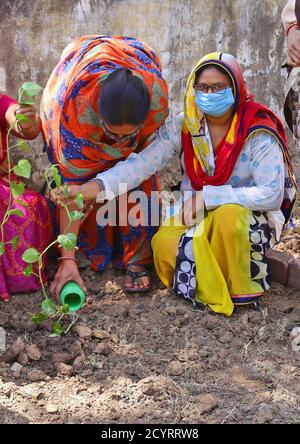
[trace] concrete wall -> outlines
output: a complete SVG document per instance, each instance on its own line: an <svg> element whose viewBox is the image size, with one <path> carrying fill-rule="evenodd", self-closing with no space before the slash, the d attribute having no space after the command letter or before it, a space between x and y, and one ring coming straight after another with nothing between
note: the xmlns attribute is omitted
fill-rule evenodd
<svg viewBox="0 0 300 444"><path fill-rule="evenodd" d="M142 39L151 45L160 55L165 76L169 83L171 106L176 111L180 110L187 76L195 63L202 55L215 50L231 53L237 57L245 73L249 88L256 93L257 99L269 106L282 117L282 106L284 94L285 74L280 65L285 55L283 29L281 23L281 12L286 0L98 0L0 0L0 31L2 38L0 49L0 87L15 97L19 87L24 81L35 80L44 86L63 49L74 36L85 34L123 34ZM45 164L45 159L39 154L41 149L41 138L39 143L35 142L36 160L38 168Z"/></svg>

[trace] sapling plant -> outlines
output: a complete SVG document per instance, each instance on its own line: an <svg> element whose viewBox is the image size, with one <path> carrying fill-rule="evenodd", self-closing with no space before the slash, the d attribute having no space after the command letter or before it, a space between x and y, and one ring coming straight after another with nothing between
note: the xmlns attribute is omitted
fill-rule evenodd
<svg viewBox="0 0 300 444"><path fill-rule="evenodd" d="M77 239L76 235L68 230L72 222L83 218L85 214L81 211L84 206L84 202L82 194L78 193L75 200L78 210L71 212L63 202L60 202L65 209L69 222L64 233L60 235L54 240L41 252L38 251L34 248L29 248L23 253L22 258L27 265L23 272L25 276L35 275L39 280L44 299L41 305L41 311L33 316L32 319L35 323L41 323L48 319L54 319L51 336L60 336L68 331L76 321L78 317L74 312L70 312L68 305L56 305L50 298L47 293L42 276L43 258L52 247L57 245L67 250L75 250ZM25 191L25 184L20 180L14 180L13 175L21 178L30 179L32 168L30 162L26 159L22 159L18 161L17 165L13 166L10 152L12 148L18 147L25 152L31 151L29 145L23 140L18 140L16 144L11 146L9 144L9 137L14 128L14 124L7 130L7 155L8 173L9 193L8 204L1 224L0 231L1 238L0 243L0 256L4 254L6 245L12 245L13 250L16 250L19 240L17 236L8 241L5 240L4 227L11 215L23 217L22 209L12 208L13 201L24 207L26 204L20 198ZM25 82L19 90L19 98L18 103L21 105L35 105L37 95L41 92L42 88L36 82ZM61 188L62 182L57 165L53 165L46 170L45 175L46 182L50 191L54 188ZM20 123L29 121L28 116L21 114L16 114L16 121L17 127ZM65 316L70 316L70 322L66 329L62 326L62 321ZM68 198L68 188L66 183L63 188L63 197Z"/></svg>

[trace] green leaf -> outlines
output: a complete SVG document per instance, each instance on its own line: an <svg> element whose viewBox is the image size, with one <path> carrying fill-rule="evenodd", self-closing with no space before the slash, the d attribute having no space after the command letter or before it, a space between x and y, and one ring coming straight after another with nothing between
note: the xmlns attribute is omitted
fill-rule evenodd
<svg viewBox="0 0 300 444"><path fill-rule="evenodd" d="M54 180L55 180L56 188L60 188L61 186L61 175L60 177L59 172L56 166L54 166L51 168Z"/></svg>
<svg viewBox="0 0 300 444"><path fill-rule="evenodd" d="M64 330L60 323L57 321L56 320L53 324L52 330L54 334L58 335L56 336L61 336L64 332Z"/></svg>
<svg viewBox="0 0 300 444"><path fill-rule="evenodd" d="M40 256L39 252L35 249L33 248L29 248L23 253L22 258L25 262L30 264L34 263L38 261Z"/></svg>
<svg viewBox="0 0 300 444"><path fill-rule="evenodd" d="M14 209L10 210L6 213L9 215L15 215L20 217L24 217L24 216L23 212L19 209Z"/></svg>
<svg viewBox="0 0 300 444"><path fill-rule="evenodd" d="M13 251L16 251L17 245L19 238L18 236L14 236L16 237L12 238L10 242L11 242L13 249Z"/></svg>
<svg viewBox="0 0 300 444"><path fill-rule="evenodd" d="M64 183L63 197L66 198L70 197L69 196L69 193L67 183Z"/></svg>
<svg viewBox="0 0 300 444"><path fill-rule="evenodd" d="M16 199L15 202L22 206L26 208L27 206L28 208L28 204L24 201L23 201Z"/></svg>
<svg viewBox="0 0 300 444"><path fill-rule="evenodd" d="M30 276L32 274L33 266L34 265L30 264L24 269L23 274L26 276Z"/></svg>
<svg viewBox="0 0 300 444"><path fill-rule="evenodd" d="M38 95L42 90L42 87L35 82L25 82L21 87L19 93L21 99L21 104L25 102L22 101L22 98L23 96L28 97L34 97Z"/></svg>
<svg viewBox="0 0 300 444"><path fill-rule="evenodd" d="M22 150L23 152L27 152L31 151L31 148L30 147L25 141L20 139L17 143L16 146Z"/></svg>
<svg viewBox="0 0 300 444"><path fill-rule="evenodd" d="M63 314L65 314L69 313L69 305L65 304L61 306L60 309Z"/></svg>
<svg viewBox="0 0 300 444"><path fill-rule="evenodd" d="M70 214L70 220L73 221L79 220L84 217L84 213L80 211L71 211Z"/></svg>
<svg viewBox="0 0 300 444"><path fill-rule="evenodd" d="M25 185L22 183L17 183L12 181L10 184L10 189L11 187L12 193L14 198L17 198L23 194L25 190Z"/></svg>
<svg viewBox="0 0 300 444"><path fill-rule="evenodd" d="M64 249L68 250L72 250L74 249L76 245L77 239L76 235L73 233L69 233L65 235L59 235L57 239L59 243Z"/></svg>
<svg viewBox="0 0 300 444"><path fill-rule="evenodd" d="M84 200L83 195L80 191L79 193L77 193L75 201L78 208L81 209L84 207Z"/></svg>
<svg viewBox="0 0 300 444"><path fill-rule="evenodd" d="M57 307L54 302L51 299L47 299L43 301L42 306L42 312L49 316L52 315L56 314L57 310Z"/></svg>
<svg viewBox="0 0 300 444"><path fill-rule="evenodd" d="M30 117L29 119L26 115L22 114L16 114L15 117L16 121L19 122L30 122Z"/></svg>
<svg viewBox="0 0 300 444"><path fill-rule="evenodd" d="M20 104L25 105L35 105L35 101L36 100L32 99L27 98L29 99L24 98L26 99L21 99Z"/></svg>
<svg viewBox="0 0 300 444"><path fill-rule="evenodd" d="M17 176L24 177L28 179L30 178L31 172L31 166L30 162L26 159L20 159L18 163L13 169L13 170Z"/></svg>
<svg viewBox="0 0 300 444"><path fill-rule="evenodd" d="M48 319L48 317L45 313L41 312L36 314L35 315L31 317L32 321L38 324L39 324Z"/></svg>
<svg viewBox="0 0 300 444"><path fill-rule="evenodd" d="M0 256L2 256L4 254L5 250L5 246L3 242L0 242Z"/></svg>

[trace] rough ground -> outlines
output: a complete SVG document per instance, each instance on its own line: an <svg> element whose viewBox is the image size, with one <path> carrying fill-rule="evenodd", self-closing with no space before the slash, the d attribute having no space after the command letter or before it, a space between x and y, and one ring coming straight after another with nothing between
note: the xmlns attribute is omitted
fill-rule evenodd
<svg viewBox="0 0 300 444"><path fill-rule="evenodd" d="M102 275L87 269L82 273L88 285L91 297L80 313L80 319L65 338L50 338L49 325L41 327L31 322L30 317L39 310L42 299L40 293L13 296L9 304L0 303L0 326L6 330L7 350L0 358L0 423L266 423L300 423L300 351L293 351L291 330L300 324L300 293L274 283L262 302L262 311L258 312L251 308L239 308L230 319L214 315L209 310L199 311L174 296L155 280L152 292L146 296L125 295L121 288L122 277L111 270Z"/></svg>

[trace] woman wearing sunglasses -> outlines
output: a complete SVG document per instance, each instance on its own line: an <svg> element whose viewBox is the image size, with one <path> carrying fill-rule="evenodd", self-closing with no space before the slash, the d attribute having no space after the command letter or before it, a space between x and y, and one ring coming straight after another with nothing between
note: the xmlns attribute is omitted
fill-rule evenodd
<svg viewBox="0 0 300 444"><path fill-rule="evenodd" d="M146 266L152 263L151 240L155 229L150 226L132 226L128 223L122 226L107 225L102 227L96 224L96 214L98 207L94 205L96 196L101 190L101 182L92 181L98 173L109 170L120 160L125 159L132 153L142 151L153 139L156 131L163 123L168 114L168 96L167 85L162 76L160 61L152 49L144 43L133 38L89 35L76 39L64 50L60 61L53 72L43 94L41 115L45 145L50 161L57 165L63 182L69 185L70 195L75 194L84 186L84 195L89 213L83 222L73 222L68 231L74 232L78 237L77 245L91 263L93 269L102 271L112 261L117 268L122 268L126 270L124 286L125 290L134 292L145 291L151 287ZM75 252L62 249L59 268L50 289L54 297L58 298L61 288L69 279L86 288L79 272ZM140 184L139 189L149 196L158 186L157 177L154 175ZM56 214L60 232L63 233L68 225L68 219L65 210L57 205ZM52 192L52 199L58 204L61 197L59 189Z"/></svg>

